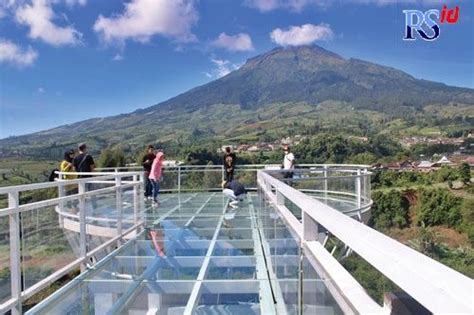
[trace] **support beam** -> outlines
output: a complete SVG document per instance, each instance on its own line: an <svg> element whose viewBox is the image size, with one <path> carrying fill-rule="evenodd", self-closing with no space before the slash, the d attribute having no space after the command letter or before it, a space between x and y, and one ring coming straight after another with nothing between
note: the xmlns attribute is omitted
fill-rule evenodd
<svg viewBox="0 0 474 315"><path fill-rule="evenodd" d="M22 303L21 294L22 290L21 277L21 252L20 231L21 229L20 214L17 212L9 215L10 239L10 265L11 287L11 297L17 301L11 311L12 315L18 315L22 314ZM19 195L18 191L13 191L8 194L8 200L9 208L17 208L19 205Z"/></svg>

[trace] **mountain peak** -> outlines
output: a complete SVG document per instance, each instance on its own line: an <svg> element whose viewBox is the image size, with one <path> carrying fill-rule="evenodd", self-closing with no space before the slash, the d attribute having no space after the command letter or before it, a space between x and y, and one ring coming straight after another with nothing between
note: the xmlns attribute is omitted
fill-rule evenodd
<svg viewBox="0 0 474 315"><path fill-rule="evenodd" d="M244 67L248 67L252 68L260 64L270 60L280 62L286 59L288 60L301 61L322 62L341 61L345 60L341 56L337 54L327 50L317 45L303 45L301 46L295 46L279 47L275 48L268 52L249 59L247 61Z"/></svg>

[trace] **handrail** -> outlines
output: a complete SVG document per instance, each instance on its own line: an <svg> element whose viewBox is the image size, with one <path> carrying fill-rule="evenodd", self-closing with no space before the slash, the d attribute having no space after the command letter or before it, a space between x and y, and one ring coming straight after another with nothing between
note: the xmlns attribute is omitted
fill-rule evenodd
<svg viewBox="0 0 474 315"><path fill-rule="evenodd" d="M372 167L370 165L358 164L297 164L298 167L342 167L353 168L368 169ZM197 168L201 167L206 168L222 168L222 165L198 165L181 164L177 165L167 165L163 167L168 168ZM237 164L235 169L244 168L249 168L256 167L263 168L269 166L278 166L282 164L278 163L270 163L268 164ZM143 167L138 165L133 166L109 167L104 167L96 168L96 170L104 170L137 169L143 169Z"/></svg>
<svg viewBox="0 0 474 315"><path fill-rule="evenodd" d="M0 312L11 309L12 314L21 314L21 304L25 297L36 293L47 283L51 283L66 272L77 266L76 262L80 260L81 269L86 269L85 258L91 255L86 248L88 228L87 219L92 217L86 216L85 201L87 197L113 192L117 192L116 197L117 219L100 218L96 221L116 221L117 238L119 242L124 236L123 223L130 223L123 216L121 192L128 188L133 188L133 205L135 214L138 210L144 183L142 179L143 173L140 166L137 171L129 171L131 167L125 167L125 172L112 171L100 172L57 172L58 175L87 175L92 177L72 179L59 179L53 182L37 183L4 187L0 187L0 195L8 195L8 208L0 209L0 217L9 217L10 262L12 294L9 300L0 305ZM54 206L60 217L69 217L63 210L66 202L79 200L79 210L78 215L74 215L74 219L79 225L80 258L70 263L26 290L21 290L22 263L21 259L20 232L21 228L20 213L37 209ZM181 188L180 183L181 176L194 172L218 171L223 172L223 165L182 165L174 167L177 171L178 186L170 191L198 191L203 189L197 189ZM322 176L314 177L315 180L327 180L333 178L351 178L360 181L367 176L366 166L361 165L357 171L348 166L335 165L335 170L341 176ZM58 197L44 200L31 202L20 205L20 194L29 191L34 191L41 189L57 189ZM308 164L310 165L300 165L296 172L323 172L327 175L331 174L332 170L330 165ZM260 172L269 165L238 165L235 172ZM346 193L355 197L359 204L355 210L368 209L368 205L362 202L366 196L362 196L360 189L355 188L355 193ZM89 191L85 190L88 183L100 183L107 187ZM72 186L78 187L78 192L71 195L66 195L66 189ZM331 192L326 188L329 201ZM210 188L205 190L221 189L220 187ZM348 173L358 173L351 175L345 175ZM78 229L77 225L73 228Z"/></svg>
<svg viewBox="0 0 474 315"><path fill-rule="evenodd" d="M51 188L56 188L59 186L67 186L82 183L91 182L91 178L95 181L96 180L108 180L117 178L118 173L100 173L102 172L87 173L81 172L83 173L73 172L68 173L62 172L58 172L58 174L67 175L96 175L96 177L81 178L64 180L59 180L52 182L35 183L31 184L17 185L0 187L0 194L6 194L12 192L20 192L30 190L44 189ZM141 175L143 172L121 172L119 175L122 177L128 177L136 175Z"/></svg>
<svg viewBox="0 0 474 315"><path fill-rule="evenodd" d="M107 174L97 172L98 176L78 179L62 180L52 182L4 187L0 187L0 194L8 194L8 208L0 209L0 217L8 216L9 222L10 273L11 285L11 298L0 305L0 314L10 310L13 315L22 314L22 301L38 292L68 273L72 271L80 265L82 271L87 268L86 263L89 257L114 244L119 244L129 234L142 226L138 216L139 206L138 200L143 184L140 178L141 172L129 172L115 173ZM78 226L80 250L79 258L69 263L38 282L27 288L21 288L22 269L21 254L21 228L20 213L52 206L56 207L59 213L66 202L73 200L78 200L79 216ZM85 203L86 197L101 194L115 191L117 214L115 233L110 240L88 251L87 244L87 231ZM54 188L58 189L58 197L24 204L20 205L20 192ZM128 221L123 218L122 192L128 188L133 188L133 197L134 225L127 230L123 230L123 223ZM106 182L112 186L89 191L86 191L86 184L97 182ZM66 188L72 185L78 185L78 193L65 196ZM133 177L133 180L123 180L121 179ZM91 173L81 173L85 175L91 175Z"/></svg>
<svg viewBox="0 0 474 315"><path fill-rule="evenodd" d="M321 202L289 186L261 170L258 175L260 187L265 190L267 194L272 194L267 185L276 190L272 201L278 200L278 193L287 198L302 210L303 223L308 220L312 220L323 227L354 251L429 310L434 313L455 313L470 314L474 313L472 296L474 284L473 280L446 266L349 217ZM299 234L303 236L303 243L315 240L305 238L304 223L299 228L303 227ZM288 220L288 213L283 213L284 218Z"/></svg>

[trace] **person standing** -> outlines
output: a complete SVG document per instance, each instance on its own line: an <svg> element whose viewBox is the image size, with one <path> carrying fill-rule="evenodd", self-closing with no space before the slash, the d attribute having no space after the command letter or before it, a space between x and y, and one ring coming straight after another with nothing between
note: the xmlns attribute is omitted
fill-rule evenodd
<svg viewBox="0 0 474 315"><path fill-rule="evenodd" d="M60 164L60 169L59 167L60 172L64 173L73 172L75 171L73 163L75 153L73 149L72 149L65 152L63 161ZM65 194L66 196L70 195L77 194L77 188L73 185L69 185L65 187ZM66 203L66 207L73 212L77 213L77 200L69 201ZM63 174L59 176L59 179L64 180L69 180L74 179L78 176L74 175L67 175Z"/></svg>
<svg viewBox="0 0 474 315"><path fill-rule="evenodd" d="M153 188L152 192L154 205L158 204L158 199L157 199L160 187L159 183L162 177L163 171L162 172L164 157L164 153L162 152L158 152L152 164L150 173L149 177L151 181Z"/></svg>
<svg viewBox="0 0 474 315"><path fill-rule="evenodd" d="M72 149L65 152L63 161L60 164L60 169L59 167L60 172L66 173L67 172L74 172L74 167L73 163L74 157L74 150ZM74 175L64 175L64 174L60 176L60 179L74 179L77 177Z"/></svg>
<svg viewBox="0 0 474 315"><path fill-rule="evenodd" d="M236 157L235 153L233 152L231 147L226 147L224 156L223 161L225 173L224 180L230 183L233 179L235 167Z"/></svg>
<svg viewBox="0 0 474 315"><path fill-rule="evenodd" d="M82 143L78 145L79 153L74 159L72 163L76 171L82 173L87 173L94 172L95 168L95 163L91 155L88 154L86 143ZM85 186L86 191L91 191L95 189L92 183L88 182ZM97 208L97 204L96 197L92 195L91 200L92 206L94 209ZM78 176L78 178L85 178L92 177L92 175L83 174Z"/></svg>
<svg viewBox="0 0 474 315"><path fill-rule="evenodd" d="M87 147L85 143L81 143L78 148L79 150L79 154L74 158L73 163L72 163L77 173L78 172L85 173L94 172L95 168L95 164L93 159L91 155L88 154L88 152ZM92 177L91 175L87 175L83 174L84 175L79 175L78 178L83 178Z"/></svg>
<svg viewBox="0 0 474 315"><path fill-rule="evenodd" d="M144 195L146 200L147 199L152 199L153 185L149 177L151 172L152 164L155 158L154 147L153 145L148 145L147 148L147 152L145 156L143 157L142 164L144 170L145 190Z"/></svg>
<svg viewBox="0 0 474 315"><path fill-rule="evenodd" d="M284 145L283 149L284 153L284 157L282 165L282 169L284 170L283 174L285 179L289 179L293 178L294 165L295 159L294 154L290 151L290 147L288 145Z"/></svg>

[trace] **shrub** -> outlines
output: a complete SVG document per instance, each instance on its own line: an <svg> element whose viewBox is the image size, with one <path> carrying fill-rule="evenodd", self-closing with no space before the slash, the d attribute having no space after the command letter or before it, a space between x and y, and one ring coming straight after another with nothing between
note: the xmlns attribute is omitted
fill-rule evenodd
<svg viewBox="0 0 474 315"><path fill-rule="evenodd" d="M424 222L426 226L445 225L455 228L460 227L462 220L461 212L462 198L457 197L448 191L439 188L437 189L420 189L417 210L417 217L418 223Z"/></svg>
<svg viewBox="0 0 474 315"><path fill-rule="evenodd" d="M409 207L409 203L401 191L392 190L388 192L377 191L373 193L372 196L374 203L372 207L372 216L369 224L378 229L383 229L393 227L403 228L409 226L409 217L408 213Z"/></svg>

